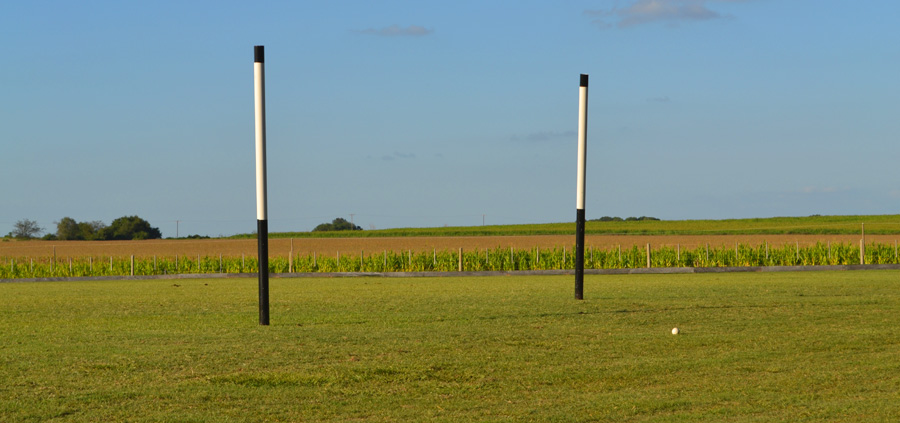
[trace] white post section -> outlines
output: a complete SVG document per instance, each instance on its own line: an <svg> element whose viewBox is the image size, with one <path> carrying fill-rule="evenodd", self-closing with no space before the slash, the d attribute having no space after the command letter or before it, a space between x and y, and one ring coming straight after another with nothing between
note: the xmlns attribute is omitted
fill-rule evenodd
<svg viewBox="0 0 900 423"><path fill-rule="evenodd" d="M585 183L587 125L588 89L588 75L580 74L579 101L579 110L577 134L578 149L577 156L577 188L576 209L581 210L585 210Z"/></svg>
<svg viewBox="0 0 900 423"><path fill-rule="evenodd" d="M265 95L264 54L264 46L255 46L254 76L255 116L256 171L257 211L257 220L267 220L266 175L266 140Z"/></svg>
<svg viewBox="0 0 900 423"><path fill-rule="evenodd" d="M254 81L255 115L256 170L257 199L258 249L259 305L259 325L269 325L269 288L268 239L266 185L266 141L265 118L265 89L264 66L264 46L254 46Z"/></svg>

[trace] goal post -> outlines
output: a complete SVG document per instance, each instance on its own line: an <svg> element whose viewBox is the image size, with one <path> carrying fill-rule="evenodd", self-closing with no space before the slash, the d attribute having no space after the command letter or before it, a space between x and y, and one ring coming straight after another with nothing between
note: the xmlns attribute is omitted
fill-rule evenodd
<svg viewBox="0 0 900 423"><path fill-rule="evenodd" d="M259 325L269 325L269 283L268 244L266 166L266 132L265 107L264 46L254 46L254 87L255 121L256 171L257 215L258 250L259 306Z"/></svg>
<svg viewBox="0 0 900 423"><path fill-rule="evenodd" d="M579 91L579 110L577 136L577 175L576 210L576 246L575 269L575 299L583 300L584 258L585 218L585 188L587 119L588 75L581 73Z"/></svg>

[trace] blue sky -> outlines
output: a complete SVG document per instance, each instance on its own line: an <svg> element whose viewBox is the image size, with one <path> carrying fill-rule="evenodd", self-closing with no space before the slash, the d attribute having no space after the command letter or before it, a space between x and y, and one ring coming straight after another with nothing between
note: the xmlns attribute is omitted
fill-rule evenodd
<svg viewBox="0 0 900 423"><path fill-rule="evenodd" d="M415 227L574 221L579 73L590 74L586 217L647 215L667 219L739 218L823 214L900 214L900 107L900 1L756 0L480 1L181 2L85 1L4 2L0 7L0 88L0 199L0 235L11 231L16 220L32 219L51 232L60 218L106 222L125 215L140 215L168 236L248 234L256 229L253 117L253 45L266 47L269 230L304 231L341 216L365 228Z"/></svg>

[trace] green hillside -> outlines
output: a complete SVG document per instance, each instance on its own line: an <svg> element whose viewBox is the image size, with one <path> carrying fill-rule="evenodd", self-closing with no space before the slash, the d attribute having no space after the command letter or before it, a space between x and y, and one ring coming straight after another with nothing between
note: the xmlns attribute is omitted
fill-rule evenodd
<svg viewBox="0 0 900 423"><path fill-rule="evenodd" d="M674 220L614 221L609 222L589 221L586 226L586 234L655 235L705 235L730 234L859 234L864 223L866 234L900 234L900 215L814 216L803 217L784 217L716 220ZM575 221L561 223L456 227L406 228L375 230L324 232L294 232L270 233L270 238L374 237L441 236L496 236L573 234ZM241 234L232 238L255 238L256 234Z"/></svg>

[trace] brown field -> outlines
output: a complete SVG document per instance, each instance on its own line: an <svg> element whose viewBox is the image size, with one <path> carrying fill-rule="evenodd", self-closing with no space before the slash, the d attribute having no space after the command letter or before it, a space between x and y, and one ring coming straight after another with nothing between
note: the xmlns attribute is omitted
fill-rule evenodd
<svg viewBox="0 0 900 423"><path fill-rule="evenodd" d="M287 256L292 249L294 254L305 255L315 253L322 255L370 253L384 251L437 251L462 249L467 250L503 247L518 249L568 247L574 246L574 235L541 235L533 236L408 237L374 238L271 239L269 247L270 256ZM238 257L242 255L253 256L257 255L257 241L253 239L208 239L204 240L91 241L12 241L0 242L0 257L75 257L130 256L141 257L187 255ZM716 235L712 236L696 235L647 236L629 235L588 235L585 242L586 246L602 249L621 247L628 248L634 245L643 246L649 243L651 247L680 245L681 248L696 248L708 244L712 247L721 246L732 246L736 243L747 245L760 245L766 242L773 246L799 243L801 247L818 243L859 243L859 235ZM899 237L895 235L866 235L866 243L894 244Z"/></svg>

